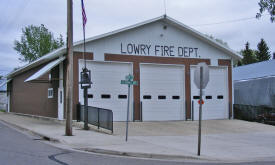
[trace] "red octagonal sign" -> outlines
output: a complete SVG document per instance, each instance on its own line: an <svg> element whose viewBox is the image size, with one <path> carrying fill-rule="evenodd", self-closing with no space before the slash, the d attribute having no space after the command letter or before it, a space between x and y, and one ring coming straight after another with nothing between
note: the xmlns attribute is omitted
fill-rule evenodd
<svg viewBox="0 0 275 165"><path fill-rule="evenodd" d="M201 100L198 100L198 104L201 104L200 101ZM202 106L204 104L204 100L202 100Z"/></svg>

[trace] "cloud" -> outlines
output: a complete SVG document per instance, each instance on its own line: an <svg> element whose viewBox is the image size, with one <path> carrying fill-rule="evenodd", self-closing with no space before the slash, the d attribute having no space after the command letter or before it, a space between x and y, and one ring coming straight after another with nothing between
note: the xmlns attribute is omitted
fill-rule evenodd
<svg viewBox="0 0 275 165"><path fill-rule="evenodd" d="M0 55L2 62L13 67L21 65L18 60L19 55L13 49L13 43L15 39L20 39L21 33L21 29L26 26L32 24L37 25L44 24L49 30L53 32L56 37L61 33L66 39L67 8L66 1L56 0L11 0L7 1L0 1L0 31L1 35L0 42ZM164 14L164 5L163 0L102 0L98 1L84 0L88 21L86 27L86 36L89 37L111 31L159 16ZM167 15L187 25L194 25L212 23L250 17L254 17L258 11L258 0L244 0L240 1L220 0L201 0L197 1L183 0L166 0ZM238 22L207 26L196 26L195 29L205 34L210 34L227 42L234 50L238 51L244 48L245 42L249 41L252 48L256 49L257 44L263 37L271 49L275 52L275 40L273 36L275 27L275 23L270 23L268 15L258 20L247 20ZM73 0L74 13L74 41L82 40L82 25L80 0Z"/></svg>

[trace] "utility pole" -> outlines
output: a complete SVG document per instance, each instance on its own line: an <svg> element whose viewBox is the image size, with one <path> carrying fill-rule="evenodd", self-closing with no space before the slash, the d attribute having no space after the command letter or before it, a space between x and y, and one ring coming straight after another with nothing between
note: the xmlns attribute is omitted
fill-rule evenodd
<svg viewBox="0 0 275 165"><path fill-rule="evenodd" d="M68 136L72 136L72 119L73 99L73 7L72 0L67 0L67 58L68 64L67 62L66 85L66 122L65 135Z"/></svg>

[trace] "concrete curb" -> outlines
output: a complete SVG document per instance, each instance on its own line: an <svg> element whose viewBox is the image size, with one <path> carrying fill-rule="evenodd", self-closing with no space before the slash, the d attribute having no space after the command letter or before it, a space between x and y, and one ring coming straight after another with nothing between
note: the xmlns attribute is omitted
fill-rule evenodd
<svg viewBox="0 0 275 165"><path fill-rule="evenodd" d="M147 153L143 153L129 152L125 152L119 151L109 150L94 148L74 148L72 149L83 151L95 153L102 154L112 155L119 156L124 156L140 158L145 158L162 159L168 160L183 159L195 160L208 161L219 161L221 160L216 160L203 158L199 157L192 156L176 155L157 154Z"/></svg>
<svg viewBox="0 0 275 165"><path fill-rule="evenodd" d="M29 132L34 135L41 137L42 139L56 143L60 143L60 140L55 138L50 137L46 135L39 133L30 129L25 128L20 126L13 123L8 122L2 119L0 119L0 121L6 124L16 128L17 129L24 131Z"/></svg>
<svg viewBox="0 0 275 165"><path fill-rule="evenodd" d="M45 121L49 121L65 125L65 122L67 121L63 120L59 120L56 118L48 117L33 115L20 113L10 112L6 112L7 114L20 116L32 118Z"/></svg>

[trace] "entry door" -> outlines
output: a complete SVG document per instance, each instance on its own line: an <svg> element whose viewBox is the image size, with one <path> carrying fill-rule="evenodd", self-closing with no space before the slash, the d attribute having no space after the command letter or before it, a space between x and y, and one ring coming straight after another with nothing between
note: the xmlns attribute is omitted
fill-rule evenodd
<svg viewBox="0 0 275 165"><path fill-rule="evenodd" d="M91 74L92 84L90 89L88 89L88 105L96 107L109 109L113 111L113 121L126 121L127 110L128 86L120 84L121 80L125 79L125 76L132 72L132 65L129 63L124 63L102 62L97 62L87 61L87 67L91 70ZM79 99L83 105L83 90L79 87L80 94ZM132 97L130 96L130 119L132 119ZM79 68L81 72L82 67L81 63Z"/></svg>
<svg viewBox="0 0 275 165"><path fill-rule="evenodd" d="M205 93L203 96L204 103L202 107L202 118L203 120L214 119L224 119L228 118L229 101L228 96L228 82L227 67L209 67L209 81L207 86L205 90L204 89ZM191 85L191 99L193 100L194 104L194 120L198 120L199 118L199 106L198 102L199 98L199 89L195 86L194 81L194 73L195 67L191 67L191 77L190 81Z"/></svg>
<svg viewBox="0 0 275 165"><path fill-rule="evenodd" d="M140 64L140 99L142 103L142 117L143 121L157 121L180 120L185 120L185 108L184 104L185 100L184 95L184 66L167 65L147 64Z"/></svg>
<svg viewBox="0 0 275 165"><path fill-rule="evenodd" d="M58 119L60 120L64 120L64 88L58 88Z"/></svg>

